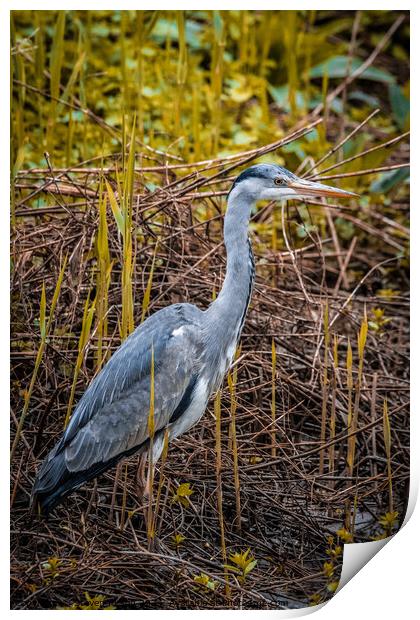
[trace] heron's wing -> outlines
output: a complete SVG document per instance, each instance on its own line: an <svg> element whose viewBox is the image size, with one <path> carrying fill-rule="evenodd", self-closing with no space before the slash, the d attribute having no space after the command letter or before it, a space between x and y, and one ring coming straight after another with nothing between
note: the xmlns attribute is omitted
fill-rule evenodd
<svg viewBox="0 0 420 620"><path fill-rule="evenodd" d="M198 316L185 311L184 304L177 304L155 314L132 333L95 378L81 399L61 441L60 451L64 449L66 465L71 472L85 470L99 462L105 462L142 444L148 437L148 423L151 406L152 362L152 347L154 363L154 424L156 432L167 426L186 394L191 393L196 376L201 350L201 330Z"/></svg>

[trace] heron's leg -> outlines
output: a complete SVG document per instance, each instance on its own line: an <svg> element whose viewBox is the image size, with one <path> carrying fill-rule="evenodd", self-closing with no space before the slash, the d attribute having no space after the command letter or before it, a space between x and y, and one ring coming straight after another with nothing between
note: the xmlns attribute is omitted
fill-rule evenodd
<svg viewBox="0 0 420 620"><path fill-rule="evenodd" d="M137 496L141 504L147 488L147 483L145 473L146 466L147 460L147 451L145 451L140 454L138 464L136 475L136 484Z"/></svg>
<svg viewBox="0 0 420 620"><path fill-rule="evenodd" d="M147 475L145 482L145 487L144 496L146 500L150 500L149 499L151 495L151 490L153 486L154 478L155 464L149 462L148 466Z"/></svg>
<svg viewBox="0 0 420 620"><path fill-rule="evenodd" d="M153 450L151 462L149 457L148 461L149 460L147 476L145 483L144 496L147 500L149 498L154 478L155 466L161 455L163 449L164 443L164 431L155 436L153 443ZM150 454L150 451L147 453Z"/></svg>

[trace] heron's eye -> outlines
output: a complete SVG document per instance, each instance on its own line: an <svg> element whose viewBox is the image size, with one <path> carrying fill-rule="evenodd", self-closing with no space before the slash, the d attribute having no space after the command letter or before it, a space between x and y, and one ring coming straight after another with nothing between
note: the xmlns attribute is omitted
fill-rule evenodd
<svg viewBox="0 0 420 620"><path fill-rule="evenodd" d="M275 184L279 186L286 186L287 182L283 179L281 178L275 178L274 181Z"/></svg>

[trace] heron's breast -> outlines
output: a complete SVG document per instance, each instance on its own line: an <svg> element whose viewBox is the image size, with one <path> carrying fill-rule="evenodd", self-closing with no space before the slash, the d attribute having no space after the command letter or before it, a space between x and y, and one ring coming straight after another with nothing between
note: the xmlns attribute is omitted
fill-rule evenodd
<svg viewBox="0 0 420 620"><path fill-rule="evenodd" d="M208 381L205 377L201 377L197 382L190 404L186 410L174 423L171 428L171 436L176 437L182 434L194 425L202 416L205 410L210 394Z"/></svg>
<svg viewBox="0 0 420 620"><path fill-rule="evenodd" d="M237 346L239 338L239 334L229 344L221 358L219 372L222 380L232 364Z"/></svg>

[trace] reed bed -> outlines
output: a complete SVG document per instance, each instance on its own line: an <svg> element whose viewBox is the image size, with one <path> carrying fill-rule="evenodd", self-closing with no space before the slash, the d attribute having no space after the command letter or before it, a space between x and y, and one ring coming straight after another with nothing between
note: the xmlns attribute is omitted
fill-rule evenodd
<svg viewBox="0 0 420 620"><path fill-rule="evenodd" d="M380 249L350 242L337 249L333 234L315 235L300 244L294 231L301 221L300 208L290 204L274 245L268 224L273 216L273 204L259 208L253 217L252 232L257 264L257 282L241 342L230 377L200 423L170 446L156 473L148 509L139 501L136 485L137 458L129 459L117 478L115 469L76 492L45 522L28 514L28 500L36 469L59 436L72 407L98 369L134 325L159 308L182 300L206 307L221 285L226 260L221 242L223 202L231 177L243 163L279 147L277 142L234 160L216 159L193 170L160 165L144 172L129 144L124 157L103 157L101 169L78 168L74 175L50 169L16 173L17 224L13 238L13 309L12 366L14 445L12 471L12 596L15 608L50 608L83 605L85 590L101 608L274 608L297 607L327 599L334 591L341 558L331 561L331 536L338 546L345 540L364 541L393 532L403 518L408 486L408 302L404 260L396 255L392 242L401 243L400 231L380 219L362 218L355 205L331 205L332 223L351 214L353 226L368 226L383 242ZM249 564L249 571L233 572L231 556ZM308 213L326 213L327 205L308 205ZM38 196L48 196L48 208L35 208ZM394 291L383 294L385 277L392 278ZM144 189L147 178L154 179L155 191ZM302 135L309 128L302 126L290 135ZM153 398L148 423L153 426Z"/></svg>

